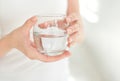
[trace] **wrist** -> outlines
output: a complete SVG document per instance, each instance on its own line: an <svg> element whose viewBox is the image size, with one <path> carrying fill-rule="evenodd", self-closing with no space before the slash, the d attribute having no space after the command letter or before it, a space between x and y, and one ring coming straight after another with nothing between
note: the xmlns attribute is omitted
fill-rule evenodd
<svg viewBox="0 0 120 81"><path fill-rule="evenodd" d="M22 40L20 40L21 38L20 34L19 36L19 31L16 31L19 29L15 30L9 34L8 35L8 40L10 41L9 46L10 44L11 48L14 48L19 49L19 48L21 44L20 44Z"/></svg>
<svg viewBox="0 0 120 81"><path fill-rule="evenodd" d="M13 48L13 44L12 39L10 36L11 35L6 35L6 37L4 38L7 45L8 45L9 49L12 49Z"/></svg>
<svg viewBox="0 0 120 81"><path fill-rule="evenodd" d="M0 53L0 57L4 55L8 52L13 48L13 45L11 41L12 41L9 35L7 35L0 40L0 51L1 49Z"/></svg>
<svg viewBox="0 0 120 81"><path fill-rule="evenodd" d="M15 44L16 44L13 37L12 33L11 33L7 35L6 35L5 39L6 43L10 49L15 48Z"/></svg>

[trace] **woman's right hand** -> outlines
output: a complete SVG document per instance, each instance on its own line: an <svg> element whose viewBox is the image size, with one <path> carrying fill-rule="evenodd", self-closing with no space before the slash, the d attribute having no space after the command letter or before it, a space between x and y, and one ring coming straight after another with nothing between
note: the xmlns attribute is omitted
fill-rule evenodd
<svg viewBox="0 0 120 81"><path fill-rule="evenodd" d="M38 60L46 62L50 62L59 60L64 58L70 56L70 53L67 51L66 50L63 54L56 56L49 56L41 54L38 52L33 42L31 41L30 40L30 32L29 34L30 30L36 22L37 21L37 17L35 16L29 19L21 26L12 32L8 35L11 39L11 41L13 48L15 48L19 50L24 53L27 57L34 60Z"/></svg>

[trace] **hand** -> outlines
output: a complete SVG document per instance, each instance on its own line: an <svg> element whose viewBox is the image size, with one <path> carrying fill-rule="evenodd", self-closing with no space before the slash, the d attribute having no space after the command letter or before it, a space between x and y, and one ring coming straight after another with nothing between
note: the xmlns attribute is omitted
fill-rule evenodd
<svg viewBox="0 0 120 81"><path fill-rule="evenodd" d="M83 34L83 30L82 23L80 16L77 14L74 13L69 15L65 18L60 20L57 20L57 25L60 29L65 30L66 30L67 34L69 35L68 40L68 47L69 47L75 44L83 41L83 36L84 38ZM53 27L51 26L55 25L55 21L53 20L49 21L47 21L43 23L39 24L39 27L45 29L43 28Z"/></svg>
<svg viewBox="0 0 120 81"><path fill-rule="evenodd" d="M46 62L56 61L64 58L69 56L71 54L67 51L66 50L63 54L56 56L49 56L41 54L38 52L33 42L30 41L30 36L29 32L32 27L36 22L37 20L36 16L33 17L27 20L24 24L25 25L23 25L15 30L9 34L12 40L12 44L14 48L16 48L25 54L28 58L36 60L40 60Z"/></svg>
<svg viewBox="0 0 120 81"><path fill-rule="evenodd" d="M83 41L83 31L82 22L80 16L74 13L69 15L66 17L66 23L70 24L68 25L70 26L67 26L66 30L69 35L68 40L68 47L69 47L75 44Z"/></svg>

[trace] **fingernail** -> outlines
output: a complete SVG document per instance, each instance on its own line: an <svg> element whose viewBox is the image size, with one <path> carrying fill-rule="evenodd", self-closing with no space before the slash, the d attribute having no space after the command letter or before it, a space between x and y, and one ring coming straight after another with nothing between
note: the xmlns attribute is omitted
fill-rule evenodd
<svg viewBox="0 0 120 81"><path fill-rule="evenodd" d="M73 41L72 38L69 38L69 42L72 42Z"/></svg>
<svg viewBox="0 0 120 81"><path fill-rule="evenodd" d="M33 22L37 20L37 17L35 16L31 18L33 19L32 20Z"/></svg>
<svg viewBox="0 0 120 81"><path fill-rule="evenodd" d="M66 51L65 57L71 56L70 55L70 54Z"/></svg>

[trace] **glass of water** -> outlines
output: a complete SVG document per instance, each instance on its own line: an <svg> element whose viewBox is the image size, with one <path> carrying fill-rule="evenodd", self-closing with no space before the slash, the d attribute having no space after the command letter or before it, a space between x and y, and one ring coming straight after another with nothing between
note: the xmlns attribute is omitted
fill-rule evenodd
<svg viewBox="0 0 120 81"><path fill-rule="evenodd" d="M40 53L50 55L48 56L53 56L61 54L66 50L67 46L67 38L68 36L65 30L66 24L65 26L64 20L65 16L60 14L50 14L46 15L42 14L44 15L40 15L38 16L38 20L37 22L33 28L33 33L34 41L37 47L37 49Z"/></svg>

